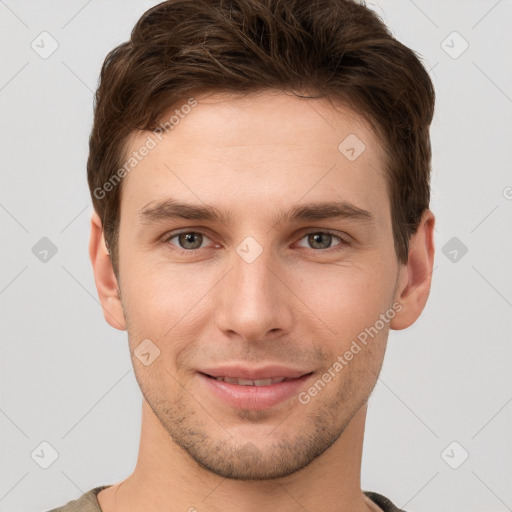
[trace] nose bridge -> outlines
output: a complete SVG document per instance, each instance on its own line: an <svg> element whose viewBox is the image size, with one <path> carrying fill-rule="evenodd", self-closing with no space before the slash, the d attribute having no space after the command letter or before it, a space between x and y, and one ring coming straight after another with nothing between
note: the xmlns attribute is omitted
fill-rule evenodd
<svg viewBox="0 0 512 512"><path fill-rule="evenodd" d="M263 339L270 331L281 330L285 331L289 329L292 315L286 300L285 288L276 275L279 264L272 254L270 249L264 249L256 240L248 238L238 246L232 256L231 270L226 277L222 290L221 302L217 312L218 328L224 331L234 331L247 340L254 340Z"/></svg>

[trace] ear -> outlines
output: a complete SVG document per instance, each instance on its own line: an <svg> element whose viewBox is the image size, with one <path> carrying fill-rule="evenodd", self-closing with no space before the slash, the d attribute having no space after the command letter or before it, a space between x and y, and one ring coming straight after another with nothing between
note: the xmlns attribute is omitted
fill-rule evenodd
<svg viewBox="0 0 512 512"><path fill-rule="evenodd" d="M120 330L126 330L126 322L119 294L119 289L117 279L114 272L110 256L105 243L101 220L94 210L91 219L91 229L89 245L89 253L93 269L95 282L99 297L103 310L105 320L113 327Z"/></svg>
<svg viewBox="0 0 512 512"><path fill-rule="evenodd" d="M395 316L390 324L391 329L399 330L407 328L415 322L425 307L430 292L434 255L434 232L435 218L431 210L426 210L423 214L418 228L415 234L411 236L409 244L408 263L400 265L397 288L394 299L401 304L402 308Z"/></svg>

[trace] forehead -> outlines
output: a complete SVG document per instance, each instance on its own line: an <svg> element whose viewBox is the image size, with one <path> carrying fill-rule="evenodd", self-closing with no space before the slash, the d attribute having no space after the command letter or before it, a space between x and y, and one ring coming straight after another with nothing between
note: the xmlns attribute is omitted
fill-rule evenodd
<svg viewBox="0 0 512 512"><path fill-rule="evenodd" d="M195 105L186 98L163 116L161 129L155 132L135 132L128 140L126 157L139 153L136 164L125 176L122 193L121 210L139 211L150 202L178 196L188 202L216 205L234 200L240 208L244 202L248 209L258 203L265 208L314 199L330 200L345 199L362 208L386 208L385 156L381 142L362 116L340 103L335 104L325 99L305 99L286 93L265 92L242 97L218 93L194 97ZM144 146L151 149L141 151Z"/></svg>

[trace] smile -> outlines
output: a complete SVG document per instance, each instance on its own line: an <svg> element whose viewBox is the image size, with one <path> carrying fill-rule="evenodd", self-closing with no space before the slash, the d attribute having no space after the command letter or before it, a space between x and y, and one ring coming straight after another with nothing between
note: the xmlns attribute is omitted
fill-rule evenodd
<svg viewBox="0 0 512 512"><path fill-rule="evenodd" d="M257 379L237 376L229 376L229 373L214 375L198 371L198 375L207 395L224 405L238 409L262 410L270 408L294 399L298 401L298 395L305 386L305 382L313 376L313 372L306 373L294 372L296 376L273 375L269 377L259 374Z"/></svg>
<svg viewBox="0 0 512 512"><path fill-rule="evenodd" d="M262 379L251 380L249 379L244 379L233 377L227 377L219 376L214 378L216 380L244 386L267 386L285 381L286 380L290 380L285 377L281 377Z"/></svg>

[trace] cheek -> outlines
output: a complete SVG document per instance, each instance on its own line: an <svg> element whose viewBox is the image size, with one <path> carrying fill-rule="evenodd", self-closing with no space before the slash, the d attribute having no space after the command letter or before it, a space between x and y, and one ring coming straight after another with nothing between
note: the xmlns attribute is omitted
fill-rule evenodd
<svg viewBox="0 0 512 512"><path fill-rule="evenodd" d="M209 307L208 293L219 279L216 272L197 266L175 265L155 263L141 257L140 259L133 258L131 265L126 265L124 270L127 277L123 280L123 302L128 323L128 328L134 340L148 338L161 345L165 340L173 339L173 347L177 348L176 343L187 345L197 332L193 325L198 319L209 314L205 309Z"/></svg>
<svg viewBox="0 0 512 512"><path fill-rule="evenodd" d="M336 341L349 341L366 328L374 324L380 314L385 312L389 307L394 287L394 276L392 272L373 265L354 265L345 267L328 265L318 267L309 273L302 272L300 279L295 279L295 284L291 286L294 291L323 323L326 334L335 337ZM293 278L289 277L291 284ZM302 308L302 304L296 303Z"/></svg>

